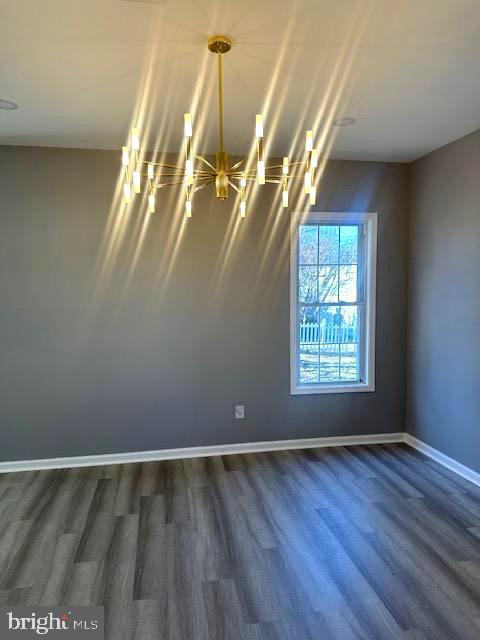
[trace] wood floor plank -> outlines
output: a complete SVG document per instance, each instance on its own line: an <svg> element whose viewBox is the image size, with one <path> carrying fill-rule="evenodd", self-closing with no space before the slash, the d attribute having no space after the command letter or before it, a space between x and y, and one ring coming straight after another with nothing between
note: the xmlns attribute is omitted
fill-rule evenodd
<svg viewBox="0 0 480 640"><path fill-rule="evenodd" d="M349 557L344 558L337 558L326 561L331 576L338 586L349 608L366 636L380 640L386 640L390 638L401 637L402 629L382 601L380 597L353 563Z"/></svg>
<svg viewBox="0 0 480 640"><path fill-rule="evenodd" d="M398 456L406 460L410 458L413 463L421 468L423 468L429 478L433 475L435 478L441 476L454 486L449 490L456 495L460 493L471 493L477 497L480 497L480 488L449 469L441 465L417 450L403 443L386 446L385 450L391 452L394 456Z"/></svg>
<svg viewBox="0 0 480 640"><path fill-rule="evenodd" d="M103 580L104 587L102 601L105 608L105 637L124 639L130 623L129 618L131 614L130 607L133 599L137 542L138 534L138 515L132 514L130 515L120 516L116 518L114 530L107 557L103 566L105 574Z"/></svg>
<svg viewBox="0 0 480 640"><path fill-rule="evenodd" d="M384 449L377 450L377 455L381 455L386 464L392 467L398 475L412 483L435 507L436 511L443 514L443 517L448 517L453 518L461 522L464 527L476 526L480 523L473 513L462 506L457 497L463 495L458 493L454 494L450 494L437 483L430 467L426 466L421 462L415 465L412 458L409 455L405 456L395 456L395 449L391 450L387 444Z"/></svg>
<svg viewBox="0 0 480 640"><path fill-rule="evenodd" d="M402 581L400 576L391 570L379 550L369 543L369 539L352 527L341 517L341 513L326 510L322 510L318 513L332 531L344 548L352 562L398 624L404 630L408 630L422 627L427 625L427 619L414 594Z"/></svg>
<svg viewBox="0 0 480 640"><path fill-rule="evenodd" d="M231 578L233 574L233 567L227 540L227 533L222 519L218 513L211 486L199 486L190 489L191 514L194 545L194 552L197 571L203 581L220 580L224 578Z"/></svg>
<svg viewBox="0 0 480 640"><path fill-rule="evenodd" d="M84 473L75 474L74 487L72 491L70 503L66 506L65 515L65 525L63 533L67 534L72 533L77 533L82 534L85 528L89 512L97 490L98 480L85 473L85 469L73 470L74 471L80 471Z"/></svg>
<svg viewBox="0 0 480 640"><path fill-rule="evenodd" d="M395 552L392 564L396 571L412 571L412 564L415 569L413 573L413 579L416 587L437 596L435 603L431 607L432 613L431 617L432 623L443 615L451 601L457 607L464 611L463 616L470 615L477 610L479 605L478 594L463 578L458 569L457 563L448 561L437 548L435 536L428 535L421 526L412 522L406 512L399 512L388 509L384 506L375 506L379 511L379 517L382 521L386 532L394 539L394 543L390 547L390 553ZM381 537L377 532L377 540Z"/></svg>
<svg viewBox="0 0 480 640"><path fill-rule="evenodd" d="M30 532L34 524L34 520L22 520L18 521L14 520L13 521L4 523L0 533L0 589L9 589L8 584L12 576L12 569L17 561L19 552L24 548Z"/></svg>
<svg viewBox="0 0 480 640"><path fill-rule="evenodd" d="M244 638L246 634L245 624L242 615L242 610L235 583L233 579L221 579L223 580L208 581L203 583L203 592L206 614L208 633L209 640L236 640L240 638Z"/></svg>
<svg viewBox="0 0 480 640"><path fill-rule="evenodd" d="M119 516L131 514L139 514L140 500L142 492L142 464L126 464L121 466L121 474L118 483L114 509L113 514Z"/></svg>
<svg viewBox="0 0 480 640"><path fill-rule="evenodd" d="M27 604L40 604L43 606L59 606L63 600L68 579L72 572L75 554L79 539L79 533L72 533L58 536L55 543L54 552L50 563L43 574L39 575L29 593Z"/></svg>
<svg viewBox="0 0 480 640"><path fill-rule="evenodd" d="M2 585L8 589L31 587L35 584L39 576L43 576L48 570L54 556L57 539L58 524L54 521L34 521L22 543L2 577Z"/></svg>
<svg viewBox="0 0 480 640"><path fill-rule="evenodd" d="M0 605L104 605L106 614L106 640L430 640L477 640L480 636L480 489L405 445L373 445L272 452L0 475Z"/></svg>
<svg viewBox="0 0 480 640"><path fill-rule="evenodd" d="M451 621L457 617L462 618L469 617L472 612L467 603L461 599L459 591L452 593L442 580L435 572L430 572L422 558L416 553L410 553L411 547L400 543L398 539L393 536L391 531L378 532L367 536L371 545L375 548L393 574L397 577L413 599L418 612L418 623L423 629L427 628L438 633L439 637L444 633L448 637L455 638L455 626L451 629ZM451 612L455 612L452 617Z"/></svg>
<svg viewBox="0 0 480 640"><path fill-rule="evenodd" d="M63 598L61 604L69 605L88 606L101 606L103 601L104 585L105 574L104 561L83 561L85 562L74 563L72 570L66 582Z"/></svg>
<svg viewBox="0 0 480 640"><path fill-rule="evenodd" d="M165 638L165 634L163 633L165 616L164 613L164 599L153 599L151 600L137 600L132 602L130 606L130 616L129 627L127 631L127 636L132 640L147 640Z"/></svg>
<svg viewBox="0 0 480 640"><path fill-rule="evenodd" d="M85 526L83 530L75 558L75 562L82 562L96 560L104 560L106 557L115 525L115 518L114 511L117 492L118 482L112 479L100 479L97 483L97 487L89 510Z"/></svg>
<svg viewBox="0 0 480 640"><path fill-rule="evenodd" d="M135 570L133 600L146 600L158 598L166 589L167 563L168 559L167 550L167 542L170 538L169 531L174 526L165 524L165 503L164 496L146 496L141 499L137 542Z"/></svg>

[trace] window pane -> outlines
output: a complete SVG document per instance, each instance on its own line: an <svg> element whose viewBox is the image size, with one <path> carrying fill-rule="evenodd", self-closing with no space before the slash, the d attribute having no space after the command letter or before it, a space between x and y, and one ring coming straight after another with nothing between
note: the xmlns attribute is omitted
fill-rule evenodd
<svg viewBox="0 0 480 640"><path fill-rule="evenodd" d="M338 302L338 295L339 291L338 282L338 273L339 275L338 267L332 267L329 266L325 267L319 267L319 302Z"/></svg>
<svg viewBox="0 0 480 640"><path fill-rule="evenodd" d="M359 343L359 321L358 306L344 306L339 308L337 317L339 330L339 342L344 344L347 343Z"/></svg>
<svg viewBox="0 0 480 640"><path fill-rule="evenodd" d="M307 384L314 384L320 382L319 375L319 312L318 307L301 307L299 317L299 328L298 332L299 340L299 373L300 383Z"/></svg>
<svg viewBox="0 0 480 640"><path fill-rule="evenodd" d="M339 382L339 345L337 344L320 345L320 382L324 383L327 382Z"/></svg>
<svg viewBox="0 0 480 640"><path fill-rule="evenodd" d="M318 344L312 344L300 345L299 357L300 361L300 365L299 369L300 373L300 383L305 384L317 384L320 382L319 373L319 345Z"/></svg>
<svg viewBox="0 0 480 640"><path fill-rule="evenodd" d="M338 311L338 307L334 306L327 306L323 307L320 307L320 333L319 340L321 344L334 343L338 343L338 324L339 320Z"/></svg>
<svg viewBox="0 0 480 640"><path fill-rule="evenodd" d="M357 264L358 244L358 226L340 226L340 257L339 259L341 264Z"/></svg>
<svg viewBox="0 0 480 640"><path fill-rule="evenodd" d="M300 266L299 269L298 298L299 302L313 303L318 301L318 267Z"/></svg>
<svg viewBox="0 0 480 640"><path fill-rule="evenodd" d="M359 381L359 349L358 344L342 344L340 347L340 381Z"/></svg>
<svg viewBox="0 0 480 640"><path fill-rule="evenodd" d="M358 315L358 306L351 306L335 307L337 306L320 307L320 331L319 340L321 344L338 343L357 343L359 338Z"/></svg>
<svg viewBox="0 0 480 640"><path fill-rule="evenodd" d="M318 225L301 225L299 228L299 264L318 264Z"/></svg>
<svg viewBox="0 0 480 640"><path fill-rule="evenodd" d="M355 302L357 299L357 266L339 266L339 302Z"/></svg>
<svg viewBox="0 0 480 640"><path fill-rule="evenodd" d="M319 264L338 264L339 260L339 233L340 227L331 225L321 225L319 232Z"/></svg>

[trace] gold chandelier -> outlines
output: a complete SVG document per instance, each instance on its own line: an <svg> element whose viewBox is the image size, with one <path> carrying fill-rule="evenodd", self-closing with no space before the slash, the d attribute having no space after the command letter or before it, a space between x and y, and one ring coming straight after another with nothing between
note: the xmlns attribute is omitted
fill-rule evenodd
<svg viewBox="0 0 480 640"><path fill-rule="evenodd" d="M250 168L249 155L231 165L224 147L223 114L223 79L222 56L232 48L232 41L228 36L218 35L208 38L208 49L217 55L218 69L218 110L219 142L215 167L205 157L193 151L192 140L193 134L191 113L184 114L184 130L185 146L183 163L179 165L168 164L154 159L147 161L140 158L140 141L138 127L131 130L129 145L122 148L122 161L124 177L123 193L125 203L130 204L135 194L141 193L142 181L148 189L148 209L151 214L155 212L157 190L176 185L182 185L185 190L185 216L192 217L192 197L194 193L215 183L216 197L221 200L227 199L230 187L239 194L240 217L246 217L247 184L263 185L267 183L282 185L282 207L289 207L289 184L291 179L303 179L305 192L311 205L316 201L315 171L318 164L318 152L313 146L313 130L306 131L305 148L305 157L302 161L290 162L288 157L283 157L282 164L266 166L264 158L263 139L263 116L257 113L255 124L256 152L256 168ZM201 168L196 168L195 160Z"/></svg>

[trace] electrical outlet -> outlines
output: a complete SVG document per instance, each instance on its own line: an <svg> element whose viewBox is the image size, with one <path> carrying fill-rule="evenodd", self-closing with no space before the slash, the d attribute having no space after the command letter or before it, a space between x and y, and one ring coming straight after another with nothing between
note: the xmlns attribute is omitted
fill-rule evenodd
<svg viewBox="0 0 480 640"><path fill-rule="evenodd" d="M244 409L244 405L235 405L235 419L244 419L245 415Z"/></svg>

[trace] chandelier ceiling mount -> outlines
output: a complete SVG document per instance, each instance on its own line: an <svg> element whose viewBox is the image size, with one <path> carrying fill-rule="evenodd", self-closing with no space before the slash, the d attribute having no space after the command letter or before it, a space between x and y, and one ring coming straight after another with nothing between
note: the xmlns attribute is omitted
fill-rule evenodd
<svg viewBox="0 0 480 640"><path fill-rule="evenodd" d="M208 49L213 53L219 53L223 54L229 52L232 46L232 40L228 36L222 35L216 35L208 38Z"/></svg>

